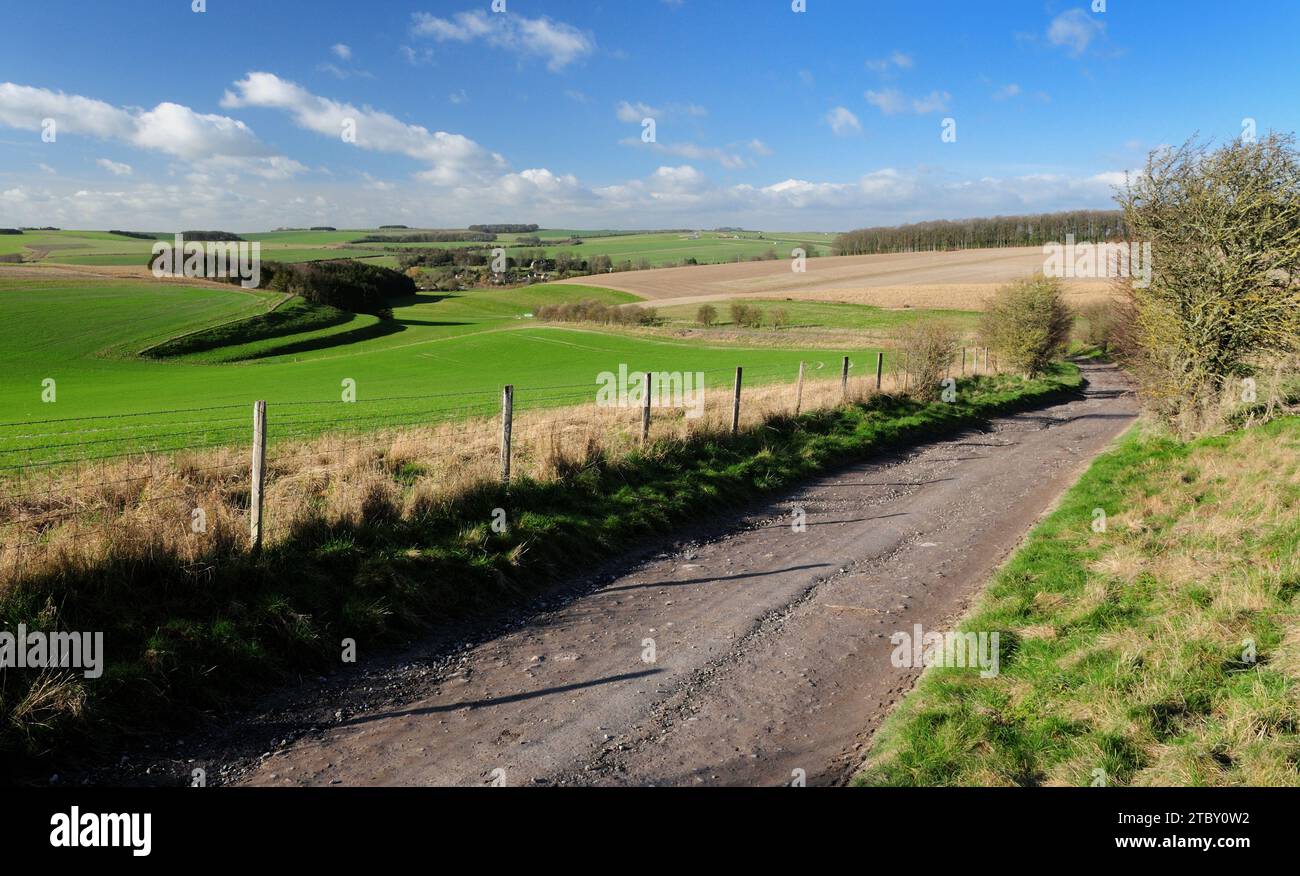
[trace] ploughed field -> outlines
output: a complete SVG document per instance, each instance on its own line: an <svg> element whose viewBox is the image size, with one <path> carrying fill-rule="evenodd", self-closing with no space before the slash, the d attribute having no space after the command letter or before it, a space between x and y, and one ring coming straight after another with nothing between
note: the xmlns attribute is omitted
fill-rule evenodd
<svg viewBox="0 0 1300 876"><path fill-rule="evenodd" d="M794 271L790 251L778 249L781 260L684 267L617 273L598 278L601 285L633 294L659 306L740 298L788 297L792 299L838 301L894 308L906 307L977 310L998 286L1043 272L1046 257L1040 247L1009 248L855 256L807 258L804 272ZM1106 280L1067 280L1064 284L1067 299L1075 305L1109 296L1111 283ZM576 278L560 282L583 283L591 280Z"/></svg>

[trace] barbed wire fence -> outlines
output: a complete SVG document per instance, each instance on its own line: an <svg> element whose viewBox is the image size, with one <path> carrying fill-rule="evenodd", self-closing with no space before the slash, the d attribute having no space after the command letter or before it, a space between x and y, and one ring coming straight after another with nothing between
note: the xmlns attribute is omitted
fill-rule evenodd
<svg viewBox="0 0 1300 876"><path fill-rule="evenodd" d="M288 538L304 524L360 519L382 504L405 511L450 499L467 486L524 476L544 478L651 444L749 429L771 418L835 406L904 387L906 362L875 352L859 363L849 357L697 372L625 371L635 386L618 386L615 399L601 398L593 382L338 400L289 400L0 423L0 583L17 578L52 558L66 564L88 564L100 553L126 543L172 553L199 578L211 573L212 558ZM988 351L965 352L952 369L971 374L991 372Z"/></svg>

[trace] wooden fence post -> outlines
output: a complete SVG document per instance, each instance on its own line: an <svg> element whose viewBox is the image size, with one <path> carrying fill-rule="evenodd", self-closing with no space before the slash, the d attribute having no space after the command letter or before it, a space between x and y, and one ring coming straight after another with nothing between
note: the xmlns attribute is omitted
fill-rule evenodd
<svg viewBox="0 0 1300 876"><path fill-rule="evenodd" d="M255 401L253 408L253 440L250 479L250 532L251 548L255 552L261 549L263 538L263 499L265 472L266 428L266 401Z"/></svg>
<svg viewBox="0 0 1300 876"><path fill-rule="evenodd" d="M850 357L844 356L842 366L842 376L841 380L842 386L842 402L847 403L848 399L848 382L850 363Z"/></svg>
<svg viewBox="0 0 1300 876"><path fill-rule="evenodd" d="M965 376L966 372L967 352L967 348L963 347L962 349L961 368L961 375Z"/></svg>
<svg viewBox="0 0 1300 876"><path fill-rule="evenodd" d="M731 428L731 434L736 435L739 430L741 396L743 369L741 366L737 366L736 370L733 397L733 406Z"/></svg>
<svg viewBox="0 0 1300 876"><path fill-rule="evenodd" d="M651 419L651 412L652 390L653 373L648 371L643 373L645 378L644 389L644 397L642 410L641 427L641 443L643 446L648 444Z"/></svg>
<svg viewBox="0 0 1300 876"><path fill-rule="evenodd" d="M513 397L514 389L513 385L506 385L503 390L502 407L501 462L502 481L504 485L509 485L511 474L511 454L513 411Z"/></svg>
<svg viewBox="0 0 1300 876"><path fill-rule="evenodd" d="M882 388L883 374L883 350L877 353L876 374L876 388L877 392L880 392Z"/></svg>
<svg viewBox="0 0 1300 876"><path fill-rule="evenodd" d="M795 412L796 417L800 414L805 374L805 364L802 360L799 364L796 399Z"/></svg>

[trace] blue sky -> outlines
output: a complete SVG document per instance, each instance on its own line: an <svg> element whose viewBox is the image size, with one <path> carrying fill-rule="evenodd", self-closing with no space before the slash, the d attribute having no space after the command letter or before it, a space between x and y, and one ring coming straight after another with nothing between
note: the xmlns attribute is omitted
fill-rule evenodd
<svg viewBox="0 0 1300 876"><path fill-rule="evenodd" d="M0 224L164 230L200 225L241 230L320 224L353 227L396 223L449 228L475 222L533 222L552 227L629 228L741 226L785 230L828 230L936 218L1108 206L1112 187L1153 148L1199 134L1221 140L1241 135L1243 119L1253 118L1259 131L1295 131L1300 108L1297 67L1284 46L1300 25L1300 3L1138 0L1057 2L1053 0L806 0L807 12L793 12L790 0L505 0L505 12L492 12L492 2L385 2L206 0L206 12L192 12L190 0L133 0L93 4L47 0L7 8L5 51L0 56ZM644 118L655 119L655 143L642 142ZM955 142L941 139L945 119L955 123ZM53 143L41 135L53 118Z"/></svg>

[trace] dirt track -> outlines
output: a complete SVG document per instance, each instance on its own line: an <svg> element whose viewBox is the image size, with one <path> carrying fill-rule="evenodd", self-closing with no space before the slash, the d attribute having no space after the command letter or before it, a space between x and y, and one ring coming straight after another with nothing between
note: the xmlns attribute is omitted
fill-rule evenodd
<svg viewBox="0 0 1300 876"><path fill-rule="evenodd" d="M720 525L723 536L666 552L621 573L607 584L458 655L391 705L315 721L332 725L264 757L243 778L247 784L437 785L523 784L784 784L800 768L813 784L845 781L858 762L861 745L919 673L891 666L889 634L921 624L928 630L948 630L995 568L1094 455L1131 423L1135 406L1123 377L1112 367L1088 365L1086 396L1040 410L1000 418L986 431L973 431L899 455L846 468ZM806 509L807 531L792 531L791 507ZM646 639L654 641L655 660L645 662ZM415 667L402 666L394 674L414 675Z"/></svg>
<svg viewBox="0 0 1300 876"><path fill-rule="evenodd" d="M633 271L567 279L558 282L601 286L635 294L659 306L736 298L775 297L843 301L887 307L982 309L983 301L1000 285L1041 272L1046 259L1040 247L809 258L804 273L794 273L789 259ZM1063 283L1071 304L1109 296L1111 283L1106 280L1070 280Z"/></svg>

